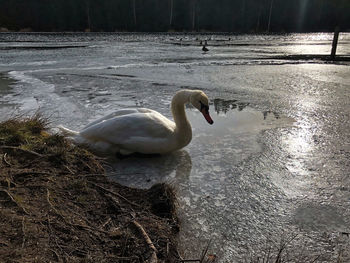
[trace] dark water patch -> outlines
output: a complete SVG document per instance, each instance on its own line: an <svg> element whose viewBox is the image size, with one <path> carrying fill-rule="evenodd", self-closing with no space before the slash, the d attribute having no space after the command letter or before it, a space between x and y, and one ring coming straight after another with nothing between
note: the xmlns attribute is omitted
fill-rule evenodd
<svg viewBox="0 0 350 263"><path fill-rule="evenodd" d="M125 74L110 74L111 76L124 77L130 78L134 78L137 76Z"/></svg>
<svg viewBox="0 0 350 263"><path fill-rule="evenodd" d="M19 43L17 42L26 43L46 43L49 41L35 40L24 40L20 41L18 40L14 40L0 39L0 43Z"/></svg>
<svg viewBox="0 0 350 263"><path fill-rule="evenodd" d="M259 65L263 66L264 65L281 65L300 64L300 61L291 61L279 59L275 59L274 57L248 57L240 54L243 54L238 51L231 51L232 56L227 56L223 57L217 56L213 56L214 52L208 51L210 52L205 53L198 49L198 54L203 54L203 57L192 57L176 59L162 59L158 61L154 62L154 66L166 66L165 63L184 66L224 66ZM226 52L220 52L221 53L228 53ZM234 55L238 53L240 55Z"/></svg>
<svg viewBox="0 0 350 263"><path fill-rule="evenodd" d="M0 47L0 50L49 50L60 49L79 48L85 48L89 46L87 45L60 45L56 46L10 46Z"/></svg>
<svg viewBox="0 0 350 263"><path fill-rule="evenodd" d="M83 74L73 73L58 73L55 75L64 76L74 76L81 77L96 78L101 78L101 76L99 75Z"/></svg>
<svg viewBox="0 0 350 263"><path fill-rule="evenodd" d="M330 230L347 231L350 229L346 225L345 219L340 209L335 206L329 205L325 205L313 203L305 203L296 209L293 219L293 222L301 228L306 230L323 231Z"/></svg>
<svg viewBox="0 0 350 263"><path fill-rule="evenodd" d="M345 55L341 55L337 56L333 59L329 56L331 55L317 54L300 54L295 55L291 55L275 56L268 58L269 59L291 60L308 60L306 61L312 60L329 61L333 61L350 62L350 56ZM263 59L265 58L260 58Z"/></svg>
<svg viewBox="0 0 350 263"><path fill-rule="evenodd" d="M15 81L9 78L5 75L1 73L0 74L0 94L3 95L8 94L11 90L11 86L14 82Z"/></svg>
<svg viewBox="0 0 350 263"><path fill-rule="evenodd" d="M305 45L312 46L316 46L329 45L329 41L325 42L292 42L285 42L287 43L279 42L271 42L269 41L265 43L251 42L243 42L239 43L235 42L231 42L230 40L210 40L212 41L207 41L207 45L205 46L227 47L248 47L252 46L267 47L276 46L274 47L293 46L301 46ZM201 44L201 41L195 41L189 40L191 41L180 41L168 42L164 43L167 44L179 46L201 46L204 44L204 40ZM343 42L344 45L347 42Z"/></svg>
<svg viewBox="0 0 350 263"><path fill-rule="evenodd" d="M96 79L103 78L111 78L119 80L122 80L119 78L114 78L116 77L133 78L137 77L133 75L119 74L101 74L97 75L87 74L67 73L59 73L56 75L69 76L73 76L89 78L98 78Z"/></svg>
<svg viewBox="0 0 350 263"><path fill-rule="evenodd" d="M16 81L10 78L5 74L0 73L0 108L6 109L7 107L11 107L15 105L15 104L9 102L8 97L9 96L14 96L18 95L17 93L16 95L12 89L12 85L14 85Z"/></svg>
<svg viewBox="0 0 350 263"><path fill-rule="evenodd" d="M153 82L152 85L157 86L163 87L168 86L170 86L168 84L164 83Z"/></svg>

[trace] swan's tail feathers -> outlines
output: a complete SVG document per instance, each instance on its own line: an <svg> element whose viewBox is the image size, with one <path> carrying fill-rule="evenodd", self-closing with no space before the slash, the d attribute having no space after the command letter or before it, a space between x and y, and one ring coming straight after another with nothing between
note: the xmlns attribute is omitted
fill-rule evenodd
<svg viewBox="0 0 350 263"><path fill-rule="evenodd" d="M58 128L62 133L65 136L75 136L79 135L79 132L71 130L62 126L63 125L59 125Z"/></svg>

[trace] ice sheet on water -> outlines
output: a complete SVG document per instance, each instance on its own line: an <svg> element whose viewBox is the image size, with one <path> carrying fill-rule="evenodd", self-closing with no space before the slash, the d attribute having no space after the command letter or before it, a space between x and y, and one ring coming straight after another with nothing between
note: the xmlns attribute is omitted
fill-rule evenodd
<svg viewBox="0 0 350 263"><path fill-rule="evenodd" d="M199 34L192 35L104 34L6 34L0 36L1 45L48 45L59 41L65 45L88 44L85 48L39 49L0 50L0 72L9 72L16 81L1 94L1 112L8 112L15 108L35 111L39 108L53 120L53 125L62 124L70 128L79 129L91 121L123 107L146 107L154 109L171 118L169 107L173 94L180 89L203 89L211 99L210 112L215 122L213 126L209 126L198 111L192 108L186 109L193 128L193 141L184 150L167 156L123 159L112 164L114 178L125 184L147 188L157 182L170 181L177 187L182 225L181 240L186 252L196 251L212 237L212 250L224 261L231 262L247 255L246 247L262 247L270 237L276 241L286 233L296 232L303 236L308 236L309 247L333 253L326 244L333 241L339 230L348 232L350 215L348 208L350 191L349 170L349 115L349 67L345 65L322 64L318 61L309 62L301 61L279 61L270 57L291 52L325 51L330 44L332 34L250 35L231 35ZM340 51L349 53L349 34L341 36ZM197 40L206 39L212 44L209 53L203 54ZM327 220L333 212L337 215L336 220ZM316 225L313 215L318 213L320 217ZM327 227L318 231L319 226Z"/></svg>

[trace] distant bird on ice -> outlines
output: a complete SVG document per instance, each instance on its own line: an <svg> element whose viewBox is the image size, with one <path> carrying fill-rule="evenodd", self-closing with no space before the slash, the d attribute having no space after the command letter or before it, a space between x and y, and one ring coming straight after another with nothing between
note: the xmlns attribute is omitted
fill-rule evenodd
<svg viewBox="0 0 350 263"><path fill-rule="evenodd" d="M205 46L207 45L203 45L202 50L202 51L207 52L210 50Z"/></svg>

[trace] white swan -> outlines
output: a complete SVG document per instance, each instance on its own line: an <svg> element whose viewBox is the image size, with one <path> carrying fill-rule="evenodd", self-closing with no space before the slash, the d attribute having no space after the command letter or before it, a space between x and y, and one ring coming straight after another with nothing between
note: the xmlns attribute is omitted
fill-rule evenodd
<svg viewBox="0 0 350 263"><path fill-rule="evenodd" d="M133 153L152 154L163 154L178 150L189 144L192 138L192 129L185 112L185 104L190 103L201 112L209 124L214 124L209 114L209 107L208 98L205 93L199 90L180 90L174 96L171 103L171 109L174 120L174 122L154 110L144 108L132 109L122 109L97 120L89 124L79 132L70 130L61 126L58 127L63 133L67 137L77 144L87 145L92 150L103 153L117 153L125 155Z"/></svg>

